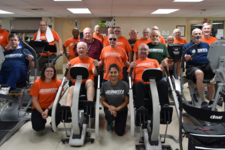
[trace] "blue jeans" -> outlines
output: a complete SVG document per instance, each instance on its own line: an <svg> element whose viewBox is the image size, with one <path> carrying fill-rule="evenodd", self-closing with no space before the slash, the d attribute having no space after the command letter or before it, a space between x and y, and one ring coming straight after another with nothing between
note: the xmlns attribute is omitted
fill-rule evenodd
<svg viewBox="0 0 225 150"><path fill-rule="evenodd" d="M11 71L12 72L4 72L3 69L0 73L0 84L7 84L12 88L10 89L14 89L16 88L16 84L24 82L26 82L28 79L27 73L23 71L19 65L14 65Z"/></svg>

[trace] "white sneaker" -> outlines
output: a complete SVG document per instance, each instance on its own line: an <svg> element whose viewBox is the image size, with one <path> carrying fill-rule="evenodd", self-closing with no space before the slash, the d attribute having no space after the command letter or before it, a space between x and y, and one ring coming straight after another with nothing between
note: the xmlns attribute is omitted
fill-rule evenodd
<svg viewBox="0 0 225 150"><path fill-rule="evenodd" d="M7 95L8 95L9 91L9 88L1 88L0 90L0 94Z"/></svg>

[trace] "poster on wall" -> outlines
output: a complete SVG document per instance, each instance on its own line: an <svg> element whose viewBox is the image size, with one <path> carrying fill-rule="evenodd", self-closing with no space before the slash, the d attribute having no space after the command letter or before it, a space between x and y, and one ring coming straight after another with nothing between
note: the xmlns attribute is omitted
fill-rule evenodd
<svg viewBox="0 0 225 150"><path fill-rule="evenodd" d="M162 30L162 35L169 35L169 30Z"/></svg>
<svg viewBox="0 0 225 150"><path fill-rule="evenodd" d="M185 37L185 32L186 26L184 25L177 25L176 28L179 29L180 29L181 33L181 37Z"/></svg>

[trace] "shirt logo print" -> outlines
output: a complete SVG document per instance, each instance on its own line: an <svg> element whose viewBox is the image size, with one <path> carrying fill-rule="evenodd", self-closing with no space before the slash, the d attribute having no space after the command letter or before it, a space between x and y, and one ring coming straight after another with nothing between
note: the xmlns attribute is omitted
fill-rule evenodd
<svg viewBox="0 0 225 150"><path fill-rule="evenodd" d="M58 88L51 88L47 89L42 89L38 92L41 94L49 94L56 93L57 89Z"/></svg>

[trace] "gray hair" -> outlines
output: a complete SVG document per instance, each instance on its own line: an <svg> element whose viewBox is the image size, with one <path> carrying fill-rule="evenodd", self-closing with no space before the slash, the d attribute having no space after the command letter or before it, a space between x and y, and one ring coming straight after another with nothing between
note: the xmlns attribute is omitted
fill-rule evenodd
<svg viewBox="0 0 225 150"><path fill-rule="evenodd" d="M143 43L141 43L138 48L139 51L142 45L144 45L147 49L148 50L149 50L149 46L147 44Z"/></svg>
<svg viewBox="0 0 225 150"><path fill-rule="evenodd" d="M116 34L114 33L110 33L108 36L108 41L110 36L111 35L115 35L117 40L118 40L118 38Z"/></svg>
<svg viewBox="0 0 225 150"><path fill-rule="evenodd" d="M175 30L174 28L173 34L174 34L176 30L180 30L178 31L181 32L180 29L176 28Z"/></svg>
<svg viewBox="0 0 225 150"><path fill-rule="evenodd" d="M146 30L150 33L151 33L151 30L149 28L145 28L144 27L143 32Z"/></svg>
<svg viewBox="0 0 225 150"><path fill-rule="evenodd" d="M173 36L168 36L167 39L170 38L172 38L174 40Z"/></svg>
<svg viewBox="0 0 225 150"><path fill-rule="evenodd" d="M160 33L159 30L152 30L151 34L150 34L151 36L153 32L158 32L158 33L160 37Z"/></svg>
<svg viewBox="0 0 225 150"><path fill-rule="evenodd" d="M135 31L137 35L137 31L135 29L131 29L129 33L131 33L131 31Z"/></svg>
<svg viewBox="0 0 225 150"><path fill-rule="evenodd" d="M203 29L205 26L210 26L211 29L212 27L213 26L209 23L204 23L202 26Z"/></svg>
<svg viewBox="0 0 225 150"><path fill-rule="evenodd" d="M84 41L80 41L79 43L78 41L77 47L81 44L85 44L87 50L87 47L88 49L87 43L83 42Z"/></svg>
<svg viewBox="0 0 225 150"><path fill-rule="evenodd" d="M203 31L202 30L198 28L194 28L196 29L192 30L192 35L194 35L194 32L197 30Z"/></svg>

